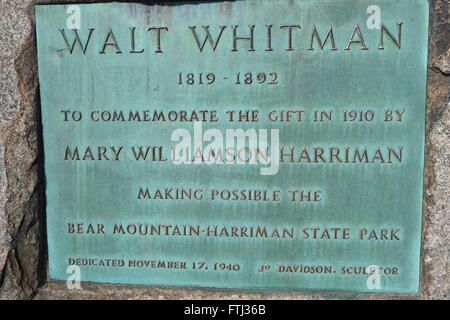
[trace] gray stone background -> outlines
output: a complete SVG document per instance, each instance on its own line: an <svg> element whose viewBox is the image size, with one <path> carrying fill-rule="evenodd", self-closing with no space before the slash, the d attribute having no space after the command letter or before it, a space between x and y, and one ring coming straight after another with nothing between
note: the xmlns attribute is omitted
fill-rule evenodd
<svg viewBox="0 0 450 320"><path fill-rule="evenodd" d="M42 163L42 140L40 130L40 112L34 22L34 4L103 2L107 1L78 1L0 0L0 299L445 299L449 299L450 289L449 257L450 245L449 215L450 209L450 126L450 48L449 0L430 0L430 14L427 117L425 172L421 285L420 294L414 295L363 294L331 292L295 292L291 291L269 292L186 288L113 285L83 283L81 290L67 290L64 282L47 281L45 218Z"/></svg>

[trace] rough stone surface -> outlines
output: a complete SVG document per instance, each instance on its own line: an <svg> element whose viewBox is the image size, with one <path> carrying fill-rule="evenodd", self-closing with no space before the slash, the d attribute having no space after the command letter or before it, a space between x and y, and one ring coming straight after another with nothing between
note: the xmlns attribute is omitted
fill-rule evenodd
<svg viewBox="0 0 450 320"><path fill-rule="evenodd" d="M56 299L67 300L74 299L78 300L89 299L100 299L109 300L113 299L134 300L176 300L180 299L205 300L235 300L239 299L246 300L328 300L344 299L348 300L361 299L369 300L402 299L417 299L421 297L417 295L371 294L344 292L320 291L315 292L311 291L307 292L297 291L248 291L238 290L208 289L176 287L136 286L87 283L81 283L81 289L70 290L66 289L66 283L61 281L51 281L40 289L35 299Z"/></svg>
<svg viewBox="0 0 450 320"><path fill-rule="evenodd" d="M422 266L422 285L420 295L387 295L312 292L262 292L184 288L170 288L82 283L82 290L67 290L64 282L46 281L45 217L42 184L42 164L39 119L39 104L37 80L33 7L36 3L91 2L102 2L106 1L16 0L0 0L0 299L109 299L404 299L449 299L450 287L449 257L450 249L449 233L450 191L449 170L450 163L449 146L450 134L450 99L449 56L450 22L448 0L430 0L430 33L425 181Z"/></svg>
<svg viewBox="0 0 450 320"><path fill-rule="evenodd" d="M429 135L429 139L432 144L432 156L435 161L435 183L427 191L427 196L438 195L438 197L434 196L434 202L429 205L426 215L426 233L424 239L423 246L426 283L424 287L424 293L427 297L431 297L446 299L450 298L450 278L449 274L450 266L450 252L449 248L450 238L450 185L448 177L450 176L450 147L449 143L450 137L450 102L443 106L443 113L441 117L434 125Z"/></svg>
<svg viewBox="0 0 450 320"><path fill-rule="evenodd" d="M450 139L449 129L450 119L450 83L449 70L450 8L448 0L430 0L430 22L429 63L427 113L426 122L427 126L426 141L424 197L422 260L422 280L421 297L428 299L450 299L450 262L449 258L450 250L449 226L450 218L450 188L449 169L450 161L449 157Z"/></svg>
<svg viewBox="0 0 450 320"><path fill-rule="evenodd" d="M39 239L40 235L39 229L40 223L38 169L37 155L38 151L37 136L37 70L28 3L24 1L16 1L12 3L1 0L0 5L0 121L0 219L0 298L5 299L29 298L33 295L39 283L40 258L43 253Z"/></svg>

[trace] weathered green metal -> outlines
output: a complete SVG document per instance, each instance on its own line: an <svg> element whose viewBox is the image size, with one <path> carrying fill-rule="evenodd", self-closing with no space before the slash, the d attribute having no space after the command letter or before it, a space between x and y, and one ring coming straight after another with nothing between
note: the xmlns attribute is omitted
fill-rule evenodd
<svg viewBox="0 0 450 320"><path fill-rule="evenodd" d="M68 265L79 265L81 281L255 289L317 289L378 292L418 292L419 280L424 144L424 127L428 18L428 3L424 0L379 1L323 0L248 0L244 1L155 5L124 3L77 5L36 5L36 20L45 161L50 276L54 279L77 280L77 271ZM276 174L261 175L262 164L176 164L172 162L173 132L181 128L193 133L195 118L202 120L202 130L217 129L225 135L227 129L278 129L282 161ZM147 160L135 160L137 148L150 146ZM235 121L239 113L258 116L250 121ZM364 272L368 266L379 266L380 278L375 274ZM211 41L204 38L209 30Z"/></svg>

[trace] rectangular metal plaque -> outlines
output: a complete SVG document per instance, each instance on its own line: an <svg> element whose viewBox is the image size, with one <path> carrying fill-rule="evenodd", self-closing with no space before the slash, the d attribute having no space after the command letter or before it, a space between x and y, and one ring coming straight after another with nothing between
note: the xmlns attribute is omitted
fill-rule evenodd
<svg viewBox="0 0 450 320"><path fill-rule="evenodd" d="M428 4L426 0L321 0L247 0L230 2L178 3L159 5L125 3L35 6L45 159L47 222L50 277L59 280L136 284L171 285L253 289L312 289L375 292L418 292L419 283L427 56Z"/></svg>

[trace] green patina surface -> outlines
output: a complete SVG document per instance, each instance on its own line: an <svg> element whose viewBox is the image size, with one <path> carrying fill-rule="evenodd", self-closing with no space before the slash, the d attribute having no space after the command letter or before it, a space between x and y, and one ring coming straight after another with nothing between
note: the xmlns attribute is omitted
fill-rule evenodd
<svg viewBox="0 0 450 320"><path fill-rule="evenodd" d="M60 28L71 45L75 35L67 24L74 11L63 5L36 6L36 20L45 158L49 259L50 276L54 279L67 280L70 258L96 259L95 264L119 259L119 266L81 266L81 281L255 289L317 289L354 291L417 292L419 285L428 17L428 2L423 0L375 1L328 0L324 1L246 1L153 5L122 3L80 5L80 28L77 32L82 42L87 42L90 27L94 29L83 53L79 45L67 49ZM174 164L170 160L171 133L181 127L193 132L193 122L167 121L94 121L104 111L122 111L127 120L130 110L144 116L144 110L170 112L216 110L218 122L203 122L203 129L279 129L280 144L285 154L293 147L293 160L285 155L276 175L260 175L261 164ZM265 201L209 199L211 190L280 190L280 201ZM154 198L157 189L172 188L203 189L204 200L138 199L138 191L142 186ZM381 29L369 29L367 8L373 4L379 6L382 22L398 42L398 23L402 23L400 49L385 31L384 50L379 50ZM164 161L135 160L131 147L162 146ZM219 34L220 26L225 26L215 52L207 42L201 53L189 26L195 26L200 40L204 40L204 28L207 24L214 40ZM367 288L368 274L347 274L371 265L381 266L381 289ZM320 190L321 202L290 201L290 190ZM258 110L258 122L228 121L227 111ZM275 110L303 110L301 122L293 115L291 121L269 121L269 112ZM337 51L329 38L321 51L316 38L309 51L313 25L323 41L331 24ZM186 268L170 269L157 264L130 265L130 261L143 261L186 262ZM344 110L364 111L370 121L343 121ZM251 25L255 25L253 49L248 40L238 40L233 52L233 24L239 37L249 37ZM160 235L134 233L134 226L160 227ZM79 110L84 117L79 121L64 121L64 110ZM385 121L385 110L405 110L400 121ZM361 42L348 44L356 24L360 28L367 50ZM332 120L314 121L314 110L331 111ZM232 264L236 270L214 270L214 263ZM184 226L198 227L199 235L184 235ZM162 27L159 51L157 47L157 32L149 27ZM282 25L301 25L292 29L292 43L288 43L289 28ZM267 25L273 25L271 42L267 44ZM73 224L83 224L83 233L74 233ZM262 71L268 79L261 85L256 77ZM245 84L246 72L252 72L253 84ZM106 147L106 154L98 161L98 147ZM115 161L111 147L123 149ZM194 73L195 84L187 84L188 73ZM209 83L208 72L215 75L215 83ZM277 72L277 84L268 83L274 76ZM363 159L355 161L356 148ZM97 224L102 224L104 233L98 233ZM80 161L74 153L77 146L80 154ZM361 40L357 31L352 40ZM130 27L135 28L132 42ZM237 72L242 76L236 85Z"/></svg>

